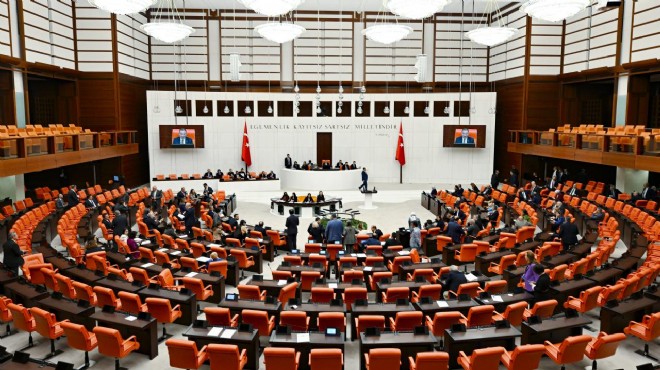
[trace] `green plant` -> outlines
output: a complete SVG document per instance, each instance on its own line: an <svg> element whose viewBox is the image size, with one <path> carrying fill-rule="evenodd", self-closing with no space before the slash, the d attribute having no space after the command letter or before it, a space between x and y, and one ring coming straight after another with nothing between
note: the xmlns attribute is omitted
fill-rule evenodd
<svg viewBox="0 0 660 370"><path fill-rule="evenodd" d="M358 219L343 219L343 218L339 220L341 220L345 228L348 221L351 221L352 225L359 231L361 230L365 230L368 228L368 224L365 222ZM328 221L330 220L326 218L322 218L320 221L320 225L325 229L327 226Z"/></svg>

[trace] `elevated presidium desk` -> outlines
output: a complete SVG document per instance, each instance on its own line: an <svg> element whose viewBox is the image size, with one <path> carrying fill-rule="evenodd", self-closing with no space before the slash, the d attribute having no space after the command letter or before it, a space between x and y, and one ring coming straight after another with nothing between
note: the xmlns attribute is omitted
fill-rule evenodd
<svg viewBox="0 0 660 370"><path fill-rule="evenodd" d="M280 178L282 190L289 192L293 191L304 190L306 193L311 191L314 196L320 190L324 191L339 190L357 190L361 183L361 169L349 170L344 170L332 169L324 170L320 169L316 170L307 170L281 169Z"/></svg>

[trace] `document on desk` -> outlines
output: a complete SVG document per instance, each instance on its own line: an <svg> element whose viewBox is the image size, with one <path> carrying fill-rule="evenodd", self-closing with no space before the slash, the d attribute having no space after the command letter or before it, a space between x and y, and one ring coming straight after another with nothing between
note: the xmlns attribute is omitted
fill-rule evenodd
<svg viewBox="0 0 660 370"><path fill-rule="evenodd" d="M220 247L220 245L218 244L211 243L207 245L210 247Z"/></svg>
<svg viewBox="0 0 660 370"><path fill-rule="evenodd" d="M126 319L125 320L129 321L133 321L137 320L137 317L135 316L128 316L124 318Z"/></svg>
<svg viewBox="0 0 660 370"><path fill-rule="evenodd" d="M338 285L337 283L328 283L328 288L335 289L339 286Z"/></svg>
<svg viewBox="0 0 660 370"><path fill-rule="evenodd" d="M282 286L287 284L287 280L278 280L277 284L278 286Z"/></svg>
<svg viewBox="0 0 660 370"><path fill-rule="evenodd" d="M410 251L402 251L404 250L398 252L399 256L406 256L410 255Z"/></svg>
<svg viewBox="0 0 660 370"><path fill-rule="evenodd" d="M138 238L134 238L134 241L137 243L141 243L143 240L144 239Z"/></svg>
<svg viewBox="0 0 660 370"><path fill-rule="evenodd" d="M499 295L493 295L492 298L493 301L496 302L503 302L503 300L501 296Z"/></svg>
<svg viewBox="0 0 660 370"><path fill-rule="evenodd" d="M145 240L141 242L141 245L147 245L151 243L151 241L149 240Z"/></svg>
<svg viewBox="0 0 660 370"><path fill-rule="evenodd" d="M309 333L298 333L296 338L298 343L306 343L310 342L310 337Z"/></svg>
<svg viewBox="0 0 660 370"><path fill-rule="evenodd" d="M153 263L147 263L140 266L143 268L148 268L154 265Z"/></svg>
<svg viewBox="0 0 660 370"><path fill-rule="evenodd" d="M191 272L187 274L186 273L185 277L189 277L190 278L195 276L199 273L195 272Z"/></svg>
<svg viewBox="0 0 660 370"><path fill-rule="evenodd" d="M365 266L363 269L363 271L368 272L372 271L373 267L371 266Z"/></svg>
<svg viewBox="0 0 660 370"><path fill-rule="evenodd" d="M236 333L236 329L227 329L221 334L221 338L228 339L232 338L235 333Z"/></svg>
<svg viewBox="0 0 660 370"><path fill-rule="evenodd" d="M211 260L211 258L202 256L196 259L198 262L205 263Z"/></svg>
<svg viewBox="0 0 660 370"><path fill-rule="evenodd" d="M220 336L220 335L223 330L223 328L221 327L213 327L207 334L207 336L211 336L216 337Z"/></svg>
<svg viewBox="0 0 660 370"><path fill-rule="evenodd" d="M177 215L177 216L180 220L184 220L185 218L185 216L181 214Z"/></svg>
<svg viewBox="0 0 660 370"><path fill-rule="evenodd" d="M158 251L163 252L169 251L168 250L168 248L161 248L159 249L158 250Z"/></svg>
<svg viewBox="0 0 660 370"><path fill-rule="evenodd" d="M186 234L182 234L177 236L180 238L186 238L189 236Z"/></svg>
<svg viewBox="0 0 660 370"><path fill-rule="evenodd" d="M436 301L436 304L441 308L445 308L449 307L448 303L445 301Z"/></svg>
<svg viewBox="0 0 660 370"><path fill-rule="evenodd" d="M181 251L175 251L170 254L172 255L177 255L181 254Z"/></svg>
<svg viewBox="0 0 660 370"><path fill-rule="evenodd" d="M262 237L261 239L260 237L258 240L259 243L262 243L263 241Z"/></svg>
<svg viewBox="0 0 660 370"><path fill-rule="evenodd" d="M474 274L470 273L469 273L465 275L468 282L473 282L478 280L478 279Z"/></svg>

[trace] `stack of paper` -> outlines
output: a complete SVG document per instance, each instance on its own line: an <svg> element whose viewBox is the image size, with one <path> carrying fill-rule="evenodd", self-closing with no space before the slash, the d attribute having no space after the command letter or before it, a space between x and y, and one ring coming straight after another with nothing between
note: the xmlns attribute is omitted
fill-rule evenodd
<svg viewBox="0 0 660 370"><path fill-rule="evenodd" d="M154 265L153 263L148 263L141 265L142 268L146 268L150 267Z"/></svg>
<svg viewBox="0 0 660 370"><path fill-rule="evenodd" d="M208 336L219 337L223 329L222 327L214 327L207 333Z"/></svg>
<svg viewBox="0 0 660 370"><path fill-rule="evenodd" d="M232 338L236 331L235 329L227 329L222 333L221 338L228 339Z"/></svg>
<svg viewBox="0 0 660 370"><path fill-rule="evenodd" d="M309 333L298 333L297 336L297 342L300 343L306 343L310 342L310 337Z"/></svg>
<svg viewBox="0 0 660 370"><path fill-rule="evenodd" d="M448 303L445 301L436 301L437 305L442 308L446 308L449 307Z"/></svg>
<svg viewBox="0 0 660 370"><path fill-rule="evenodd" d="M287 284L287 280L278 280L277 284L278 286L282 286Z"/></svg>
<svg viewBox="0 0 660 370"><path fill-rule="evenodd" d="M471 273L469 273L465 275L467 280L469 281L467 282L473 282L478 280L478 278L474 275Z"/></svg>
<svg viewBox="0 0 660 370"><path fill-rule="evenodd" d="M191 272L185 275L187 277L193 277L197 275L199 273L195 272Z"/></svg>

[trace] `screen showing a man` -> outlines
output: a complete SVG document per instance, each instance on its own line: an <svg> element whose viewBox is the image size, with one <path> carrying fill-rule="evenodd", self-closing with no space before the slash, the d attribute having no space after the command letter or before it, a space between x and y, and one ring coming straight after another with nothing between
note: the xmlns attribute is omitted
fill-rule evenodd
<svg viewBox="0 0 660 370"><path fill-rule="evenodd" d="M454 145L457 146L475 147L476 144L477 130L470 129L466 128L456 129Z"/></svg>
<svg viewBox="0 0 660 370"><path fill-rule="evenodd" d="M172 135L173 139L172 142L172 146L181 147L188 147L195 148L195 142L194 138L195 132L193 129L180 128L172 130Z"/></svg>

